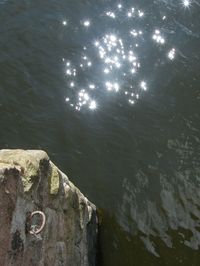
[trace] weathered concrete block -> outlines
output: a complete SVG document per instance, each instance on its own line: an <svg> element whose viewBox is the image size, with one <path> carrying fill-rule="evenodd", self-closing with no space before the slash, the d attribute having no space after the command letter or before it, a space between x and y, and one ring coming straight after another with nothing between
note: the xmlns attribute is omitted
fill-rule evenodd
<svg viewBox="0 0 200 266"><path fill-rule="evenodd" d="M44 151L36 150L0 150L0 266L7 266L30 266L34 265L41 266L91 266L95 265L96 259L97 227L97 222L96 207L69 181L68 177L64 174L50 161L48 156ZM46 219L44 227L40 233L36 234L30 234L34 230L33 225L37 230L40 226L42 217L39 213L31 217L32 211L40 211L45 214Z"/></svg>

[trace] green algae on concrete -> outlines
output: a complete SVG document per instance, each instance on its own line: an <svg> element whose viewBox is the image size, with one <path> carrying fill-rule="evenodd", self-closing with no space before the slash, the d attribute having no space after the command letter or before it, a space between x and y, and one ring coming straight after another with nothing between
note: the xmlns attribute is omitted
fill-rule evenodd
<svg viewBox="0 0 200 266"><path fill-rule="evenodd" d="M21 168L21 173L24 190L24 192L29 192L32 187L34 180L33 176L34 177L38 176L38 170L40 165L40 161L43 159L49 160L49 158L46 152L37 150L23 150L19 149L15 150L8 150L4 149L6 150L1 150L1 158L0 162L9 165L13 165Z"/></svg>
<svg viewBox="0 0 200 266"><path fill-rule="evenodd" d="M50 163L51 167L50 185L50 194L52 195L56 195L58 193L60 185L60 179L58 170L56 166L52 163Z"/></svg>

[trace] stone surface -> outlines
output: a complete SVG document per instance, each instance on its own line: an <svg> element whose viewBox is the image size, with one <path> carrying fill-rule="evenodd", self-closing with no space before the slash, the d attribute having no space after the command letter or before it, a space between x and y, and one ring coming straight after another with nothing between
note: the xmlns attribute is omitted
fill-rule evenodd
<svg viewBox="0 0 200 266"><path fill-rule="evenodd" d="M44 151L36 150L0 150L0 266L9 266L13 265L18 266L48 266L52 265L57 266L91 266L95 265L96 259L97 226L96 207L91 203L87 199L69 180L67 176L60 171L49 159L48 155ZM42 211L46 217L46 222L42 232L36 235L30 234L30 230L34 224L39 226L41 223L41 219L39 215L34 215L31 220L30 215L33 211Z"/></svg>

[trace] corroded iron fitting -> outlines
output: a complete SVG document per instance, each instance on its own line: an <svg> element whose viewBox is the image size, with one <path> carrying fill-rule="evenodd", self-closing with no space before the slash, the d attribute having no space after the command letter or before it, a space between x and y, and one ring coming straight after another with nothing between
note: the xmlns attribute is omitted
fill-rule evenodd
<svg viewBox="0 0 200 266"><path fill-rule="evenodd" d="M41 211L35 211L30 214L30 218L31 220L34 215L40 215L42 219L42 222L40 227L37 225L31 225L29 229L29 233L33 235L36 235L40 233L43 229L46 223L46 218L45 214Z"/></svg>

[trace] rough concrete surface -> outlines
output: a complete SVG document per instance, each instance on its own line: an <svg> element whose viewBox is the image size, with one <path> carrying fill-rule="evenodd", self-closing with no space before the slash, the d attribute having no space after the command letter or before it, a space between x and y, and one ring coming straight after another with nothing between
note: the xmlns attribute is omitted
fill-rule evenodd
<svg viewBox="0 0 200 266"><path fill-rule="evenodd" d="M38 150L0 150L0 266L51 266L92 266L96 263L97 224L96 207L69 181L68 177L59 170L50 160L48 156L44 151ZM42 211L46 217L46 221L43 229L38 235L29 233L35 229L39 228L42 222L42 215L36 214L31 218L32 211Z"/></svg>

